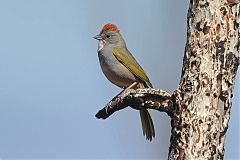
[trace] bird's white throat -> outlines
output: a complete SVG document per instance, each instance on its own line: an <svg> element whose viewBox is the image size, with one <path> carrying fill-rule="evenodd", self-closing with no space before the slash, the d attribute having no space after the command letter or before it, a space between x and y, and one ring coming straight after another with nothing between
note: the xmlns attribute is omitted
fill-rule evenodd
<svg viewBox="0 0 240 160"><path fill-rule="evenodd" d="M104 41L103 40L99 40L98 47L98 51L101 51L103 49L104 45Z"/></svg>

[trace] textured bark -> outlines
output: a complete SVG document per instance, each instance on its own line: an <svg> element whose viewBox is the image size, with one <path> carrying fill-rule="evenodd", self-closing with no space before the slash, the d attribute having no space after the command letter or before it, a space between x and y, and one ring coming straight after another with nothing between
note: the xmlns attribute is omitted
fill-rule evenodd
<svg viewBox="0 0 240 160"><path fill-rule="evenodd" d="M224 153L224 143L229 121L232 102L234 82L239 62L240 34L240 9L239 0L191 0L188 13L187 30L187 39L183 62L182 74L179 86L172 95L160 90L150 89L129 90L124 94L119 95L113 99L101 110L97 113L96 117L105 119L116 111L130 106L135 109L147 108L165 112L171 117L171 126L172 126L170 143L168 159L205 159L223 159Z"/></svg>
<svg viewBox="0 0 240 160"><path fill-rule="evenodd" d="M181 79L179 87L174 93L176 98L174 115L172 118L172 129L171 144L169 154L169 159L223 159L224 153L224 142L228 126L228 122L230 118L230 113L233 94L233 87L239 61L239 47L240 41L239 33L240 11L239 4L223 0L191 0L188 15L188 20L187 41L186 45Z"/></svg>
<svg viewBox="0 0 240 160"><path fill-rule="evenodd" d="M114 97L111 101L107 103L107 105L96 114L96 118L100 119L106 119L116 111L123 109L129 106L130 106L135 109L140 110L144 108L153 109L160 111L167 112L165 113L170 114L172 113L173 105L172 103L171 94L161 90L151 88L147 88L145 89L140 89L134 90L130 89L127 91L124 90L123 92Z"/></svg>

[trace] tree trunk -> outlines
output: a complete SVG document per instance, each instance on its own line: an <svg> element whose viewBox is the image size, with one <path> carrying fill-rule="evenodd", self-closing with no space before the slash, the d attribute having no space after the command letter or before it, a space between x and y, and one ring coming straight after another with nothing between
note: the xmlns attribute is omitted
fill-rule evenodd
<svg viewBox="0 0 240 160"><path fill-rule="evenodd" d="M187 41L186 45L181 79L179 87L174 94L176 98L174 107L175 112L172 118L172 129L171 144L169 154L169 159L223 159L224 153L224 142L230 117L230 113L233 94L233 87L239 61L239 33L240 11L239 4L230 3L226 0L191 0L188 15Z"/></svg>
<svg viewBox="0 0 240 160"><path fill-rule="evenodd" d="M172 133L170 143L168 159L205 159L223 159L224 153L224 142L229 123L233 92L233 88L239 62L240 34L239 24L240 22L240 9L239 0L191 0L188 13L187 32L187 40L183 62L183 66L180 85L172 95L164 91L149 88L147 89L142 89L125 91L121 97L115 97L101 110L97 113L96 117L104 119L116 111L124 108L130 106L135 109L141 109L145 108L154 109L167 113L171 118Z"/></svg>

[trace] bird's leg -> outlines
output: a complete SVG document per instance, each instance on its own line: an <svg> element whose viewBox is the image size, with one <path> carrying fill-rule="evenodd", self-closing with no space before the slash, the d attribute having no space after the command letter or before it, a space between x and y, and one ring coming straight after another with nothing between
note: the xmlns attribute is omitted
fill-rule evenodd
<svg viewBox="0 0 240 160"><path fill-rule="evenodd" d="M123 90L126 91L134 87L139 83L137 82L135 82L133 83L125 89Z"/></svg>
<svg viewBox="0 0 240 160"><path fill-rule="evenodd" d="M117 96L118 97L122 95L130 89L134 87L139 83L137 82L132 83L129 87L128 85L128 87L123 89Z"/></svg>

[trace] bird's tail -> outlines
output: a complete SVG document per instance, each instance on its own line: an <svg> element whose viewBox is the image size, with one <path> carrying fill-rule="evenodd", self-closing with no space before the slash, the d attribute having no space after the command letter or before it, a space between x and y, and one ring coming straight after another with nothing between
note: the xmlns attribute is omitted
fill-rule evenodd
<svg viewBox="0 0 240 160"><path fill-rule="evenodd" d="M142 110L140 110L140 114L141 120L142 125L143 135L147 137L145 138L150 141L155 137L155 132L153 123L152 119L148 110L144 109Z"/></svg>

